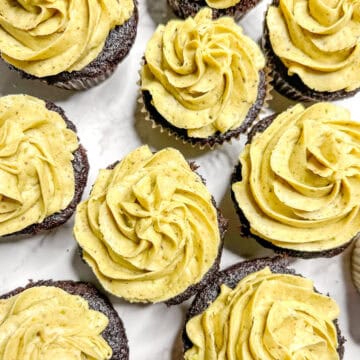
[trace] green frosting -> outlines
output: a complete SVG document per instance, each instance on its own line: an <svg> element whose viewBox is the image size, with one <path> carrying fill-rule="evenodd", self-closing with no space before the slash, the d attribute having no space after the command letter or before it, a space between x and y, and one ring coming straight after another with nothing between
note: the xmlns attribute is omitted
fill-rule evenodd
<svg viewBox="0 0 360 360"><path fill-rule="evenodd" d="M74 235L82 249L84 259L91 267L106 290L113 294L134 302L156 302L165 301L182 293L190 286L199 282L215 262L219 251L220 237L216 211L210 194L198 175L194 172L178 150L168 148L153 154L147 146L142 146L129 154L113 169L101 170L88 200L78 206L75 222Z"/></svg>
<svg viewBox="0 0 360 360"><path fill-rule="evenodd" d="M101 334L107 327L109 320L103 313L89 309L88 303L82 297L71 295L59 288L41 286L27 289L17 295L0 301L0 360L109 360L112 356L112 350Z"/></svg>
<svg viewBox="0 0 360 360"><path fill-rule="evenodd" d="M335 301L328 297L315 292L312 281L298 276L272 273L268 267L246 277L233 289L223 284L221 288L221 292L214 302L201 314L193 318L187 323L186 331L194 346L185 353L185 360L273 360L278 359L285 360L338 360L337 345L338 347L337 332L333 321L338 317L339 309Z"/></svg>
<svg viewBox="0 0 360 360"><path fill-rule="evenodd" d="M48 110L44 101L25 95L14 95L0 98L0 236L14 233L36 223L40 223L47 217L66 208L74 197L75 187L74 171L72 163L74 153L79 146L76 133L68 128L63 118L56 112Z"/></svg>
<svg viewBox="0 0 360 360"><path fill-rule="evenodd" d="M99 0L95 1L87 0L0 0L0 53L4 60L29 74L40 77L55 75L65 71L81 70L99 55L103 48L110 31L117 25L121 25L130 18L134 10L134 0Z"/></svg>

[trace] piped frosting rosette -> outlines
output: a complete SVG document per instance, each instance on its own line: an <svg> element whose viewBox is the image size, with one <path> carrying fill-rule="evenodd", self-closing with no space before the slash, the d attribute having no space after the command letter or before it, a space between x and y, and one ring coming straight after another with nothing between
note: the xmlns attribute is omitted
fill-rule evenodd
<svg viewBox="0 0 360 360"><path fill-rule="evenodd" d="M17 68L37 77L44 77L58 74L64 71L73 71L82 69L98 56L102 50L111 29L118 25L121 25L130 18L134 10L134 0L101 0L97 1L81 0L2 0L0 4L0 52L3 59Z"/></svg>
<svg viewBox="0 0 360 360"><path fill-rule="evenodd" d="M173 126L187 131L187 136L195 138L206 138L217 133L223 134L229 130L239 128L257 99L260 81L260 71L264 69L265 59L256 43L242 33L242 29L236 24L232 18L225 17L217 20L212 20L212 11L208 8L204 8L193 18L189 18L184 21L180 20L172 20L166 25L159 26L147 46L145 54L145 63L141 72L141 89L150 93L153 105L163 118Z"/></svg>
<svg viewBox="0 0 360 360"><path fill-rule="evenodd" d="M202 313L190 319L186 326L186 332L194 346L185 353L185 360L230 360L234 359L251 360L260 359L264 360L283 359L296 360L300 359L317 360L321 359L332 360L340 359L337 350L338 345L337 332L333 321L339 316L339 309L335 301L328 297L315 292L312 281L298 276L272 273L269 268L265 268L242 279L234 289L223 284L219 295L209 307Z"/></svg>
<svg viewBox="0 0 360 360"><path fill-rule="evenodd" d="M285 65L289 75L297 74L305 85L311 89L322 92L333 92L341 90L351 91L360 87L360 74L358 70L360 62L360 2L355 0L332 0L328 1L318 0L279 0L279 5L270 6L266 19L272 49Z"/></svg>
<svg viewBox="0 0 360 360"><path fill-rule="evenodd" d="M277 247L308 252L319 252L344 246L360 231L360 124L352 120L349 111L341 107L327 103L320 103L305 109L302 105L298 105L277 116L263 133L258 133L246 147L240 158L242 169L242 181L234 183L232 188L237 203L250 225L251 233L271 243Z"/></svg>
<svg viewBox="0 0 360 360"><path fill-rule="evenodd" d="M198 175L194 173L182 155L176 150L169 148L153 154L147 146L142 146L128 155L112 169L101 170L88 200L78 206L75 223L74 234L82 250L84 259L91 267L106 290L115 295L134 302L156 302L168 300L182 293L190 286L198 283L214 264L219 252L220 238L216 209L212 202L212 197Z"/></svg>
<svg viewBox="0 0 360 360"><path fill-rule="evenodd" d="M7 360L19 359L24 360L74 359L93 360L109 360L113 351L101 335L109 323L108 318L100 312L89 309L89 305L83 298L69 294L59 288L41 286L27 289L19 294L6 299L0 300L0 360Z"/></svg>
<svg viewBox="0 0 360 360"><path fill-rule="evenodd" d="M78 149L79 145L76 133L68 128L63 118L56 112L48 110L44 101L25 95L14 95L0 98L0 236L11 234L20 231L33 224L40 223L47 217L66 208L74 197L75 187L74 169L72 163L74 157L73 152Z"/></svg>

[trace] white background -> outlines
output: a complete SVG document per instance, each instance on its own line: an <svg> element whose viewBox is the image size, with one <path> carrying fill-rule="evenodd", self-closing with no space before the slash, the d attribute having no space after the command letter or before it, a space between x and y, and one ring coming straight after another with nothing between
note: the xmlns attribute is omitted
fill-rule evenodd
<svg viewBox="0 0 360 360"><path fill-rule="evenodd" d="M208 186L226 217L230 219L230 228L227 234L222 261L223 268L241 260L273 254L251 241L242 241L238 235L239 222L230 199L229 185L230 177L245 139L228 144L214 151L195 150L151 128L144 120L137 104L138 88L137 84L139 65L147 42L158 23L174 17L164 0L139 0L140 20L136 42L129 55L109 80L97 87L85 92L71 92L50 87L33 81L23 80L14 72L9 71L4 65L0 65L0 95L23 93L50 100L63 107L71 120L76 124L81 141L87 150L91 169L87 188L84 194L86 198L99 169L120 159L129 152L142 144L149 144L155 151L170 146L176 147L190 160L195 160L200 166L199 172L207 179ZM81 262L72 234L73 218L67 224L49 233L22 240L0 243L0 294L25 284L30 279L88 280L98 284L88 267ZM130 346L130 360L158 360L181 359L181 345L179 336L189 302L168 309L165 305L135 305L110 297L125 324ZM350 249L334 259L294 260L292 265L302 274L313 279L318 289L325 293L329 292L341 307L340 324L343 334L347 338L345 360L360 360L360 296L352 285L350 274ZM240 22L247 34L258 42L261 36L264 14L268 1L263 1ZM293 103L273 92L274 99L270 104L270 109L262 114L284 110ZM360 93L353 98L339 102L352 110L354 119L360 119Z"/></svg>

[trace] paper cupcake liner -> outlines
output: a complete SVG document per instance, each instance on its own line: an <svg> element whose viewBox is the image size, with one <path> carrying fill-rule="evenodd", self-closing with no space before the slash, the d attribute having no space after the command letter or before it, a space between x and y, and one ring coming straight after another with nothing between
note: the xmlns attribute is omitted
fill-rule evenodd
<svg viewBox="0 0 360 360"><path fill-rule="evenodd" d="M185 132L186 130L182 129L178 129L174 126L166 122L166 119L163 125L152 115L150 110L146 106L146 102L143 91L141 89L141 69L145 63L143 58L140 64L138 87L138 102L140 106L140 110L146 121L150 122L153 129L157 129L171 137L173 137L184 144L189 144L194 148L202 150L206 149L213 150L221 146L225 143L231 144L233 140L238 140L242 134L246 135L250 130L259 120L260 115L264 108L269 107L268 103L272 98L271 92L272 88L270 84L271 76L264 68L264 77L263 82L265 90L265 95L256 101L254 105L250 110L247 116L251 115L251 111L257 112L253 119L249 118L250 119L245 118L243 124L239 127L235 129L227 131L226 133L206 138L192 138L180 133L180 131ZM248 122L248 126L242 126ZM261 105L257 103L261 101ZM254 108L256 106L259 108Z"/></svg>
<svg viewBox="0 0 360 360"><path fill-rule="evenodd" d="M115 71L117 67L117 65L98 76L93 78L88 78L72 79L68 81L64 82L60 81L50 83L46 80L40 80L48 85L52 85L62 89L71 90L81 91L89 89L98 85L103 82L111 76Z"/></svg>
<svg viewBox="0 0 360 360"><path fill-rule="evenodd" d="M207 6L205 0L196 2L192 0L168 0L169 5L177 16L184 19L191 16L195 16L200 9L204 7L208 7L212 10L214 19L225 16L233 17L235 21L238 21L258 4L261 0L240 0L238 4L232 6L225 9L218 9Z"/></svg>
<svg viewBox="0 0 360 360"><path fill-rule="evenodd" d="M303 102L328 101L332 101L350 97L356 94L360 89L360 88L349 92L342 90L334 92L322 92L313 90L306 86L297 75L287 76L287 70L285 66L274 52L271 46L268 29L266 25L266 16L267 12L265 12L265 18L263 26L264 30L262 40L261 38L262 48L267 60L267 66L271 75L273 87L282 95L292 100ZM298 83L293 85L294 82Z"/></svg>
<svg viewBox="0 0 360 360"><path fill-rule="evenodd" d="M358 291L360 292L360 238L356 240L352 255L352 274L353 282Z"/></svg>

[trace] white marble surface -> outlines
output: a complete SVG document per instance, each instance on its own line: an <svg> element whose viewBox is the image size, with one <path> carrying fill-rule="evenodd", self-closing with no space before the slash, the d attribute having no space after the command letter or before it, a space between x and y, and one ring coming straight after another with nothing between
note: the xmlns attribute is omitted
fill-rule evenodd
<svg viewBox="0 0 360 360"><path fill-rule="evenodd" d="M245 140L226 145L222 148L211 152L194 150L154 130L143 120L136 102L138 90L137 85L139 65L146 43L153 32L157 24L173 16L166 4L166 0L139 0L140 18L137 40L130 54L110 79L98 87L85 92L76 93L45 86L39 83L20 79L17 74L0 65L0 95L19 93L26 93L53 101L63 107L69 117L77 126L82 143L87 148L91 169L87 188L84 195L86 197L99 169L121 158L130 151L143 143L148 143L155 151L170 145L177 148L189 159L194 159L200 166L200 172L207 180L208 185L226 217L230 219L230 228L227 234L222 263L222 268L244 259L272 254L253 242L243 243L238 236L239 223L229 196L229 182L231 172ZM0 242L0 294L26 283L30 279L61 279L88 280L97 284L90 270L81 262L72 236L73 218L68 223L56 230L43 235L11 242ZM131 360L158 360L181 359L181 348L179 340L179 334L189 302L168 309L165 305L132 305L112 297L110 297L125 324L129 340ZM340 325L344 336L347 338L345 360L360 360L360 296L353 287L350 277L350 249L340 256L331 259L301 260L294 260L293 265L299 272L314 279L317 287L320 291L331 294L341 307ZM257 41L261 36L263 15L268 1L264 1L240 22L246 33ZM275 93L268 112L283 110L292 103ZM354 118L360 119L360 93L354 98L340 102L352 109Z"/></svg>

